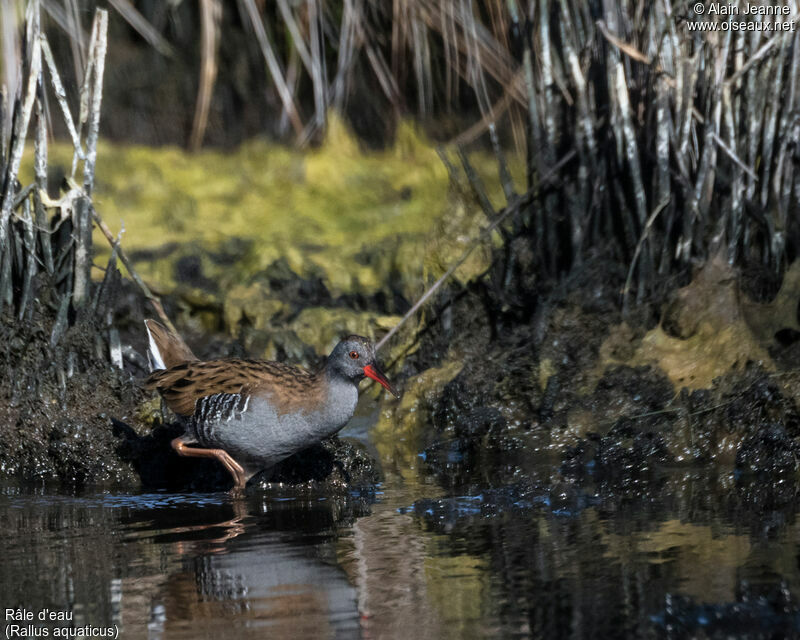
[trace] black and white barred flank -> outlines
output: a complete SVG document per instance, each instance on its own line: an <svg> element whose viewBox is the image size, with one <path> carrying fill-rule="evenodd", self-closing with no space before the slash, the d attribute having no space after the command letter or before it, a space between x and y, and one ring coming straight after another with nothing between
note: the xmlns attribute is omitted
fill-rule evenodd
<svg viewBox="0 0 800 640"><path fill-rule="evenodd" d="M199 442L205 446L214 440L214 432L220 424L234 421L241 421L246 411L250 401L250 395L239 393L234 394L220 393L200 398L197 402L195 411L191 419L191 425Z"/></svg>

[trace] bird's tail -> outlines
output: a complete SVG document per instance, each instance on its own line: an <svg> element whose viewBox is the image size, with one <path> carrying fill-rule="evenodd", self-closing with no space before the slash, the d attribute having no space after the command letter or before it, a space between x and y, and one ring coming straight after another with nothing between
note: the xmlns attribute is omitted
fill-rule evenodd
<svg viewBox="0 0 800 640"><path fill-rule="evenodd" d="M171 332L164 326L155 320L147 319L145 323L149 341L148 350L148 358L151 371L168 369L184 362L199 360L179 335Z"/></svg>

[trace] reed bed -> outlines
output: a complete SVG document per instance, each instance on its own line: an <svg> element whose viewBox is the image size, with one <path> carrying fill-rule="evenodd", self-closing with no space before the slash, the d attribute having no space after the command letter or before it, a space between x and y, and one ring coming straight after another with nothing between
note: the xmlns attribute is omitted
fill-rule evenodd
<svg viewBox="0 0 800 640"><path fill-rule="evenodd" d="M800 16L796 0L769 5L788 7L789 15L748 16L749 29L734 28L746 18L734 15L696 15L693 3L592 0L392 0L279 0L275 2L202 0L193 10L199 29L197 97L189 146L201 146L221 66L220 53L234 24L248 35L240 44L259 60L280 105L278 115L298 144L306 144L324 131L330 108L346 112L366 82L374 87L373 99L396 118L412 114L428 124L455 114L474 123L443 144L443 157L453 170L456 163L486 215L489 232L501 234L504 244L495 264L499 290L521 299L537 293L524 283L560 280L582 266L588 256L602 251L625 266L629 276L621 293L626 306L645 298L664 278L718 254L734 265L759 265L779 274L798 253L797 201L800 190L796 168L800 155L800 50L797 31L781 28ZM43 173L28 205L13 190L20 135L16 133L7 150L0 243L4 258L0 292L8 305L14 285L26 291L24 271L20 281L14 266L25 264L31 236L41 226ZM111 7L162 56L175 56L176 47L169 40L165 11L189 11L185 3L134 5L126 0L114 0ZM91 96L92 59L87 57L80 16L89 2L40 0L44 14L74 42L76 73ZM469 145L482 140L495 152L507 202L503 210L495 211L469 161ZM526 185L513 184L503 156L511 148L525 151L528 169ZM84 93L80 118L72 136L86 176L93 174L90 148L83 152L76 132L82 127L97 139L92 122L83 120ZM44 87L40 72L30 75L36 54L27 38L21 81ZM81 300L83 257L76 258L81 267L68 279L76 302ZM22 105L36 115L41 108L36 93L24 89ZM32 209L31 229L25 237L25 205ZM45 143L44 124L36 124L40 150ZM22 229L19 241L9 241L16 225ZM90 196L91 184L85 176L82 190ZM55 256L53 270L69 261Z"/></svg>
<svg viewBox="0 0 800 640"><path fill-rule="evenodd" d="M93 25L77 121L73 118L47 38L42 32L38 2L28 4L22 48L23 61L15 94L4 101L2 126L3 138L0 160L2 167L2 204L0 210L0 309L12 309L21 320L29 313L34 282L40 271L48 277L56 293L59 321L54 329L53 343L65 328L68 307L81 308L89 304L91 257L91 193L93 189L106 42L107 12L98 12ZM48 186L48 129L45 93L51 89L74 146L72 169L58 198L51 199ZM24 186L19 183L18 176L25 146L30 137L34 142L34 183Z"/></svg>
<svg viewBox="0 0 800 640"><path fill-rule="evenodd" d="M92 203L97 155L105 59L107 47L108 12L96 10L89 37L78 109L71 108L47 37L41 27L40 2L33 1L27 4L24 33L21 41L16 91L11 95L4 91L0 113L2 196L0 203L0 313L10 322L29 323L38 303L49 307L54 318L49 339L52 348L56 345L69 327L80 321L102 328L109 348L106 356L121 368L124 350L112 322L113 306L120 276L116 266L120 258L160 315L165 317L158 299L152 295L133 269L119 244L120 237L114 238ZM70 174L58 185L49 185L48 162L49 121L60 116L73 144L73 159ZM112 251L103 279L98 285L92 282L92 225L101 229L111 243ZM18 179L26 143L33 144L33 182L24 186Z"/></svg>
<svg viewBox="0 0 800 640"><path fill-rule="evenodd" d="M772 15L696 14L692 4L670 2L542 0L506 3L400 3L406 9L438 36L441 47L475 94L483 118L455 141L458 146L485 133L496 154L507 203L503 211L494 211L461 146L457 153L466 179L492 227L497 227L505 242L495 264L493 289L503 300L531 308L543 281L559 281L582 267L587 256L602 253L625 265L629 274L621 293L625 308L651 294L660 283L718 254L734 265L758 265L779 274L798 254L797 204L800 186L795 168L800 158L800 45L794 21L800 19L797 2L771 3ZM527 185L513 185L505 164L497 127L518 131L514 109L524 109L528 174ZM744 2L730 4L744 12ZM783 14L774 11L774 6L787 7Z"/></svg>
<svg viewBox="0 0 800 640"><path fill-rule="evenodd" d="M561 184L527 209L523 230L536 250L539 269L553 275L578 267L588 250L611 246L617 258L630 266L625 296L635 290L639 300L659 277L721 252L731 264L761 263L778 272L798 254L797 199L800 187L795 166L798 161L800 53L797 32L776 28L799 13L796 3L789 4L790 16L752 16L753 31L733 29L743 18L733 15L696 15L684 4L673 6L669 0L651 2L587 2L530 2L524 13L511 9L526 36L520 69L524 72L529 115L529 189L556 159L573 150L576 158L560 171Z"/></svg>

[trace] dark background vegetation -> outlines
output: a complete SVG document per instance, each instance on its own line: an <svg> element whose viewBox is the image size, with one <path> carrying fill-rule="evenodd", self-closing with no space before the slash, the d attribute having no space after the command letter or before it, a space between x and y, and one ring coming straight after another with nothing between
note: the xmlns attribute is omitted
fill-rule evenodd
<svg viewBox="0 0 800 640"><path fill-rule="evenodd" d="M234 2L207 0L196 2L137 1L135 8L124 2L42 2L57 59L69 61L76 56L76 41L85 41L89 22L97 6L110 8L109 46L103 114L103 135L113 140L154 145L169 144L196 147L202 144L230 147L257 135L303 144L316 141L323 137L327 108L336 107L365 144L376 147L390 142L399 118L412 117L436 140L444 141L456 136L482 116L466 65L463 43L446 41L438 28L460 30L461 8L455 3L329 2L241 0ZM508 47L508 19L502 1L476 5L476 15L463 14L488 31L486 44L507 77L514 62ZM77 98L81 70L69 63L63 69L67 91ZM203 100L207 100L207 121L201 141L194 132L196 115ZM501 85L490 77L485 83L488 99L498 99L504 93ZM274 54L280 80L276 80L266 59L265 48ZM291 92L292 116L281 96L281 83ZM516 125L522 132L522 113L516 109ZM253 26L258 23L264 39Z"/></svg>
<svg viewBox="0 0 800 640"><path fill-rule="evenodd" d="M103 134L111 139L138 143L231 146L253 136L265 135L303 146L322 140L330 108L343 114L365 145L387 144L400 118L414 118L436 141L467 150L472 142L496 150L509 206L520 209L499 227L505 239L525 237L525 242L508 243L499 288L507 294L506 305L537 293L532 281L560 279L598 250L630 270L623 291L641 301L659 283L720 251L729 262L779 275L797 253L796 209L798 146L798 50L793 32L767 31L733 32L726 16L695 16L690 3L574 1L385 2L320 0L160 2L54 2L42 1L44 27L62 64L68 95L81 85L81 46L95 6L110 6L110 41L103 108ZM528 154L528 184L514 186L504 173L502 148ZM464 165L477 199L492 218L480 186ZM717 32L689 31L688 23L718 22Z"/></svg>

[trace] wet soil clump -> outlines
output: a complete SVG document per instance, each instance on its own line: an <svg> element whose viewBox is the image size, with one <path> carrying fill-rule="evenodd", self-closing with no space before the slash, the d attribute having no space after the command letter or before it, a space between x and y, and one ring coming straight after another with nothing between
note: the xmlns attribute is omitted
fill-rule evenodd
<svg viewBox="0 0 800 640"><path fill-rule="evenodd" d="M119 442L112 431L110 419L132 420L143 394L130 374L113 366L110 361L106 327L102 326L97 315L82 311L77 312L71 326L66 326L48 304L46 288L42 287L43 293L29 306L30 312L22 321L6 311L0 320L0 360L3 370L0 382L0 471L4 476L43 480L55 479L68 484L93 482L137 485L139 481L135 469L118 455Z"/></svg>
<svg viewBox="0 0 800 640"><path fill-rule="evenodd" d="M347 493L356 490L369 492L380 479L375 462L358 442L334 436L293 456L256 476L248 485L246 492L281 489L300 494L330 495ZM118 456L134 467L144 488L149 490L166 489L172 491L227 491L233 487L232 477L217 461L176 456L170 445L171 440L183 434L183 428L169 418L165 423L159 416L155 418L153 427L142 433L125 423L114 420L113 429L119 439Z"/></svg>
<svg viewBox="0 0 800 640"><path fill-rule="evenodd" d="M432 410L433 432L422 452L428 469L447 487L494 486L532 476L532 459L549 461L565 481L601 480L616 491L659 481L662 473L670 468L711 464L735 471L745 487L750 477L774 480L794 478L800 469L800 417L795 390L798 377L782 366L781 351L796 347L762 339L765 322L750 325L738 302L741 295L719 269L702 271L695 280L661 300L646 301L636 314L623 315L619 292L624 283L614 265L598 261L581 278L542 294L526 318L504 316L486 300L495 294L475 288L451 299L451 317L483 330L460 336L443 325L443 311L422 336L420 352L448 353L464 362L458 374L445 385ZM698 332L722 332L727 318L757 347L756 354L772 354L772 358L732 361L729 369L704 388L686 387L658 363L679 362L684 371L687 355L673 356L678 347L695 348ZM688 323L703 327L680 337L668 336L661 325L669 317L679 334ZM709 321L701 304L706 288L721 283L728 288L707 304ZM408 359L407 372L415 375L414 364L423 372L428 364L421 357ZM756 304L767 310L784 303L762 296ZM746 291L756 287L750 273ZM774 298L778 290L773 281L768 284ZM667 355L647 361L643 354Z"/></svg>

